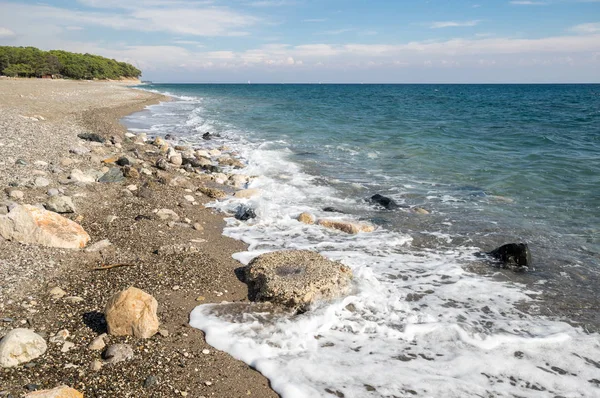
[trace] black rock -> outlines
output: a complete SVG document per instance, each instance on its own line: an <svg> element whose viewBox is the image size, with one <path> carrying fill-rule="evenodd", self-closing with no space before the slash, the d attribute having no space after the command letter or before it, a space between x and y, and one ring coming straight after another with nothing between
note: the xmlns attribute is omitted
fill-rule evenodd
<svg viewBox="0 0 600 398"><path fill-rule="evenodd" d="M498 260L506 267L528 267L531 262L531 256L527 243L508 243L486 254Z"/></svg>
<svg viewBox="0 0 600 398"><path fill-rule="evenodd" d="M156 167L162 170L168 170L169 167L168 164L167 160L163 158L159 158L156 163Z"/></svg>
<svg viewBox="0 0 600 398"><path fill-rule="evenodd" d="M157 377L153 375L149 375L144 381L143 383L143 387L146 388L150 388L157 384Z"/></svg>
<svg viewBox="0 0 600 398"><path fill-rule="evenodd" d="M209 132L207 132L203 134L202 137L205 140L209 140L213 137L211 137L211 133Z"/></svg>
<svg viewBox="0 0 600 398"><path fill-rule="evenodd" d="M98 182L103 183L116 183L124 181L125 179L121 169L114 167L116 168L111 168L108 172L98 179Z"/></svg>
<svg viewBox="0 0 600 398"><path fill-rule="evenodd" d="M116 164L123 167L124 166L128 166L132 165L132 163L128 157L122 156L116 162Z"/></svg>
<svg viewBox="0 0 600 398"><path fill-rule="evenodd" d="M139 215L134 218L135 221L148 220L152 220L152 218L148 216L144 215Z"/></svg>
<svg viewBox="0 0 600 398"><path fill-rule="evenodd" d="M333 207L326 207L322 209L325 212L333 212L342 213L344 212L340 210Z"/></svg>
<svg viewBox="0 0 600 398"><path fill-rule="evenodd" d="M80 133L82 134L78 134L78 138L88 141L103 143L107 140L99 135L95 133Z"/></svg>
<svg viewBox="0 0 600 398"><path fill-rule="evenodd" d="M198 159L194 158L183 158L182 161L182 165L184 166L189 164L190 165L193 167L201 167L202 164Z"/></svg>
<svg viewBox="0 0 600 398"><path fill-rule="evenodd" d="M184 170L188 172L194 172L194 169L192 165L188 163L183 166Z"/></svg>
<svg viewBox="0 0 600 398"><path fill-rule="evenodd" d="M203 169L212 173L221 173L221 171L222 171L220 167L213 165L205 165L207 166L202 166Z"/></svg>
<svg viewBox="0 0 600 398"><path fill-rule="evenodd" d="M165 136L165 140L174 140L175 138L175 136L171 134L166 134Z"/></svg>
<svg viewBox="0 0 600 398"><path fill-rule="evenodd" d="M39 390L39 385L31 383L25 386L25 390L26 389L29 391L34 391Z"/></svg>
<svg viewBox="0 0 600 398"><path fill-rule="evenodd" d="M389 210L391 210L400 207L397 202L390 198L383 196L379 194L376 194L371 197L369 201L380 205Z"/></svg>
<svg viewBox="0 0 600 398"><path fill-rule="evenodd" d="M243 205L242 205L238 207L236 211L235 218L241 221L246 221L250 219L256 218L256 214L252 208L247 207Z"/></svg>

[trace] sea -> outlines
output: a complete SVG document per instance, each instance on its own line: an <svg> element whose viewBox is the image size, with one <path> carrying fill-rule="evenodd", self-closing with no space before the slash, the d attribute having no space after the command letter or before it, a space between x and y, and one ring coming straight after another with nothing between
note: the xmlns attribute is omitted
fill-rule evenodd
<svg viewBox="0 0 600 398"><path fill-rule="evenodd" d="M428 85L304 84L150 84L139 88L173 96L173 101L158 104L122 119L130 130L154 136L174 135L180 143L204 148L231 147L248 167L231 172L255 176L248 187L262 190L261 196L250 199L231 198L208 205L229 215L241 205L252 207L258 217L245 222L228 217L224 235L246 242L249 249L233 256L244 265L264 252L287 249L309 249L350 266L354 275L351 294L331 302L321 302L302 314L274 314L259 306L225 303L199 305L190 315L190 325L205 331L207 343L247 363L269 379L271 387L284 398L323 397L600 397L600 85ZM528 243L533 262L525 269L506 269L482 255L506 243ZM302 211L319 217L369 222L377 227L374 232L351 235L296 221ZM376 193L393 199L401 206L390 211L367 200ZM210 131L212 140L201 138Z"/></svg>

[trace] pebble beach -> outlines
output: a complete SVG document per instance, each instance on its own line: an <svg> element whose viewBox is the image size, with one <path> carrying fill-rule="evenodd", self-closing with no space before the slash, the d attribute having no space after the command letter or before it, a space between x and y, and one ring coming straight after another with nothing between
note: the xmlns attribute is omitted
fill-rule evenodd
<svg viewBox="0 0 600 398"><path fill-rule="evenodd" d="M210 173L200 173L178 161L178 154L192 148L176 148L170 162L161 163L165 149L148 137L128 133L118 121L121 117L168 98L160 95L129 88L126 84L33 79L17 80L0 78L0 217L4 217L16 208L56 213L81 227L88 236L85 248L75 250L20 242L16 239L0 239L0 338L16 330L27 329L43 340L39 353L16 365L0 367L0 397L44 396L35 393L64 386L75 390L87 397L276 397L265 378L247 365L207 345L202 332L189 326L189 313L198 303L247 302L248 290L234 272L241 265L230 256L244 249L244 244L222 236L224 215L204 206L218 196L234 194L236 184L216 184ZM147 338L109 333L104 313L107 302L117 293L133 286L154 298L157 304L158 332ZM221 156L236 157L223 148Z"/></svg>

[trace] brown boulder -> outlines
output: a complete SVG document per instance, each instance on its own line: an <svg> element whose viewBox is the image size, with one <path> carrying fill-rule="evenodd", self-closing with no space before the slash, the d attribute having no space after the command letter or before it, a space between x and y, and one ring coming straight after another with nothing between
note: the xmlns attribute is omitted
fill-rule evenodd
<svg viewBox="0 0 600 398"><path fill-rule="evenodd" d="M203 187L199 187L198 190L202 193L210 198L217 199L221 199L227 197L227 194L223 191L215 188Z"/></svg>
<svg viewBox="0 0 600 398"><path fill-rule="evenodd" d="M317 300L327 300L341 296L349 290L353 272L346 266L341 263L329 260L315 252L304 250L295 250L293 251L281 251L264 254L256 258L245 268L246 280L249 286L250 296L259 301L269 301L299 310L306 310L310 304Z"/></svg>
<svg viewBox="0 0 600 398"><path fill-rule="evenodd" d="M64 385L50 390L45 390L35 391L28 394L23 397L27 398L82 398L85 396L77 390Z"/></svg>
<svg viewBox="0 0 600 398"><path fill-rule="evenodd" d="M90 237L80 225L56 213L28 205L15 206L6 216L0 216L0 235L8 240L12 240L27 244L32 244L58 248L75 249L83 248L89 242Z"/></svg>
<svg viewBox="0 0 600 398"><path fill-rule="evenodd" d="M326 228L338 230L350 234L357 234L360 232L373 232L375 229L374 225L353 222L336 220L323 219L318 221L318 225L322 226Z"/></svg>
<svg viewBox="0 0 600 398"><path fill-rule="evenodd" d="M107 322L109 334L117 336L126 335L131 335L141 338L148 338L154 335L158 331L159 323L157 312L158 303L152 296L139 289L134 287L130 287L114 295L107 303L105 309L105 317Z"/></svg>
<svg viewBox="0 0 600 398"><path fill-rule="evenodd" d="M298 217L297 220L305 224L311 225L315 223L315 217L311 214L306 212L302 212Z"/></svg>

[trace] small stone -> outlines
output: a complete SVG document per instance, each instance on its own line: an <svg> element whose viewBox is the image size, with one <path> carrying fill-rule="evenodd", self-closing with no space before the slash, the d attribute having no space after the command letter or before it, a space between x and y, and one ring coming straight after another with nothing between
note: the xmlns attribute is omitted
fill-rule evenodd
<svg viewBox="0 0 600 398"><path fill-rule="evenodd" d="M77 155L84 155L90 153L90 149L83 147L72 147L74 148L70 148L69 152L74 154Z"/></svg>
<svg viewBox="0 0 600 398"><path fill-rule="evenodd" d="M28 164L25 160L21 159L17 159L15 163L17 165L19 165L23 166Z"/></svg>
<svg viewBox="0 0 600 398"><path fill-rule="evenodd" d="M49 295L54 299L59 299L63 297L67 294L64 290L59 287L54 287L49 291Z"/></svg>
<svg viewBox="0 0 600 398"><path fill-rule="evenodd" d="M48 340L52 343L61 343L65 342L68 337L70 336L70 332L66 329L63 329L58 332Z"/></svg>
<svg viewBox="0 0 600 398"><path fill-rule="evenodd" d="M120 168L112 168L101 177L98 180L98 182L103 183L117 183L121 182L125 180L125 178Z"/></svg>
<svg viewBox="0 0 600 398"><path fill-rule="evenodd" d="M47 210L62 214L67 213L75 213L75 206L73 202L71 197L65 196L51 196L47 202L45 206Z"/></svg>
<svg viewBox="0 0 600 398"><path fill-rule="evenodd" d="M227 197L227 194L223 191L218 189L206 187L199 187L198 190L202 193L210 198L217 199L221 199Z"/></svg>
<svg viewBox="0 0 600 398"><path fill-rule="evenodd" d="M235 214L235 218L241 221L246 221L251 219L256 218L257 215L253 209L249 207L244 205L240 205L237 209Z"/></svg>
<svg viewBox="0 0 600 398"><path fill-rule="evenodd" d="M186 397L188 396L188 393L184 391L182 391L181 394L181 396Z"/></svg>
<svg viewBox="0 0 600 398"><path fill-rule="evenodd" d="M418 207L416 207L412 209L413 212L420 215L427 215L431 213L425 209Z"/></svg>
<svg viewBox="0 0 600 398"><path fill-rule="evenodd" d="M131 166L133 163L128 157L124 156L117 158L116 164L123 167L124 166Z"/></svg>
<svg viewBox="0 0 600 398"><path fill-rule="evenodd" d="M62 158L60 161L60 165L64 167L68 167L73 165L75 162L76 161L70 158Z"/></svg>
<svg viewBox="0 0 600 398"><path fill-rule="evenodd" d="M51 196L56 196L60 193L58 189L54 188L52 188L47 191L47 195L53 197Z"/></svg>
<svg viewBox="0 0 600 398"><path fill-rule="evenodd" d="M99 135L100 134L94 133L79 133L81 134L77 134L78 138L88 141L100 143L103 143L107 140Z"/></svg>
<svg viewBox="0 0 600 398"><path fill-rule="evenodd" d="M5 368L17 366L20 364L28 362L43 355L47 349L47 344L43 338L31 330L19 328L8 332L0 342L0 366Z"/></svg>
<svg viewBox="0 0 600 398"><path fill-rule="evenodd" d="M169 157L169 162L176 166L181 166L183 162L182 155L180 154L175 154Z"/></svg>
<svg viewBox="0 0 600 398"><path fill-rule="evenodd" d="M134 355L133 349L130 345L124 344L116 344L109 346L106 350L104 354L105 363L112 364L129 360L133 359Z"/></svg>
<svg viewBox="0 0 600 398"><path fill-rule="evenodd" d="M157 384L157 377L153 375L149 375L144 381L143 383L143 387L147 389L152 387Z"/></svg>
<svg viewBox="0 0 600 398"><path fill-rule="evenodd" d="M156 165L157 168L165 171L169 169L168 162L163 158L161 158L157 160Z"/></svg>
<svg viewBox="0 0 600 398"><path fill-rule="evenodd" d="M18 190L10 190L8 194L9 198L16 200L20 200L23 199L24 195L24 194L22 191Z"/></svg>
<svg viewBox="0 0 600 398"><path fill-rule="evenodd" d="M110 224L111 223L117 219L118 217L113 215L109 215L108 217L107 215L106 222Z"/></svg>
<svg viewBox="0 0 600 398"><path fill-rule="evenodd" d="M203 296L198 296L196 299L196 301L204 301L205 299L205 297Z"/></svg>
<svg viewBox="0 0 600 398"><path fill-rule="evenodd" d="M75 347L75 345L73 342L65 341L60 351L63 353L65 353L71 350L71 349Z"/></svg>
<svg viewBox="0 0 600 398"><path fill-rule="evenodd" d="M37 177L34 181L34 186L37 187L47 187L49 184L50 186L50 181L47 179L43 177Z"/></svg>
<svg viewBox="0 0 600 398"><path fill-rule="evenodd" d="M35 391L39 389L39 385L31 383L29 384L28 384L24 387L29 391Z"/></svg>
<svg viewBox="0 0 600 398"><path fill-rule="evenodd" d="M142 168L141 170L141 174L148 175L146 176L150 176L152 175L152 171L150 169L146 168Z"/></svg>
<svg viewBox="0 0 600 398"><path fill-rule="evenodd" d="M69 175L69 179L75 182L80 183L86 184L88 183L92 183L96 181L96 178L93 176L85 173L78 169L73 169Z"/></svg>
<svg viewBox="0 0 600 398"><path fill-rule="evenodd" d="M156 215L159 219L164 221L168 220L173 221L179 221L179 217L173 210L167 209L160 209L156 214Z"/></svg>
<svg viewBox="0 0 600 398"><path fill-rule="evenodd" d="M104 338L108 336L104 333L95 338L87 347L91 350L100 351L104 349L106 345Z"/></svg>
<svg viewBox="0 0 600 398"><path fill-rule="evenodd" d="M211 386L212 384L212 382L210 381L205 381L204 385L205 384L207 386Z"/></svg>
<svg viewBox="0 0 600 398"><path fill-rule="evenodd" d="M128 185L126 188L130 191L137 191L138 188L137 185L133 184L132 185Z"/></svg>
<svg viewBox="0 0 600 398"><path fill-rule="evenodd" d="M172 289L175 291L180 290L180 286L178 285L174 285Z"/></svg>
<svg viewBox="0 0 600 398"><path fill-rule="evenodd" d="M204 227L199 223L195 223L194 222L193 227L196 231L203 231L204 229Z"/></svg>
<svg viewBox="0 0 600 398"><path fill-rule="evenodd" d="M85 252L96 252L104 249L112 245L112 244L108 239L104 239L91 245L85 249Z"/></svg>
<svg viewBox="0 0 600 398"><path fill-rule="evenodd" d="M123 173L125 177L134 179L138 179L140 178L140 174L138 171L138 170L131 166L125 166L123 169Z"/></svg>
<svg viewBox="0 0 600 398"><path fill-rule="evenodd" d="M203 349L202 352L202 354L206 355L210 354L210 350L207 349Z"/></svg>
<svg viewBox="0 0 600 398"><path fill-rule="evenodd" d="M70 297L65 297L64 300L65 301L69 303L74 304L79 303L84 301L85 300L81 297L77 296L68 296Z"/></svg>
<svg viewBox="0 0 600 398"><path fill-rule="evenodd" d="M163 337L168 337L169 335L169 331L166 329L163 328L158 330L158 334L162 336Z"/></svg>
<svg viewBox="0 0 600 398"><path fill-rule="evenodd" d="M103 366L103 362L97 359L96 359L91 363L90 368L93 371L97 371L101 370L102 366Z"/></svg>

